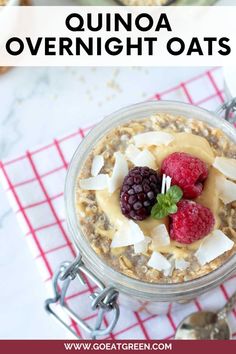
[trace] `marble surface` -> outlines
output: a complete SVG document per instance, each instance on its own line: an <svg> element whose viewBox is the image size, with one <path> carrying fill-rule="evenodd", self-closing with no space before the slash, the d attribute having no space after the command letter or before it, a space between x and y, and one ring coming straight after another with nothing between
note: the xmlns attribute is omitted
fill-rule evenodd
<svg viewBox="0 0 236 354"><path fill-rule="evenodd" d="M8 158L17 154L38 144L42 144L53 138L66 133L78 127L87 125L89 121L97 121L107 114L124 105L144 100L157 91L161 91L205 70L206 68L173 68L150 68L146 69L128 68L119 69L115 68L15 68L0 77L0 159ZM66 338L66 331L50 319L43 309L43 303L46 296L46 292L15 218L9 206L4 193L0 187L0 276L1 280L0 307L1 318L0 327L0 338L30 339L37 338L45 339L50 338ZM51 4L66 3L62 0L58 1L52 0ZM38 0L36 4L48 4L48 1ZM230 4L230 1L225 0L220 3ZM75 4L77 1L66 1L70 4Z"/></svg>

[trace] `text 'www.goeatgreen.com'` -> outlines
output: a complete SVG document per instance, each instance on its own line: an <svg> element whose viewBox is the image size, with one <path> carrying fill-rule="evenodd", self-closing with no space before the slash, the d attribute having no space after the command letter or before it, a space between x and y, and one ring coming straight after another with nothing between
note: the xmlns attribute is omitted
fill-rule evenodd
<svg viewBox="0 0 236 354"><path fill-rule="evenodd" d="M94 342L90 341L92 342L65 342L64 345L65 350L71 351L75 350L76 351L84 351L82 350L89 351L125 351L148 351L146 350L153 351L171 351L172 349L172 343L160 343L154 342L150 343L138 342L98 342Z"/></svg>

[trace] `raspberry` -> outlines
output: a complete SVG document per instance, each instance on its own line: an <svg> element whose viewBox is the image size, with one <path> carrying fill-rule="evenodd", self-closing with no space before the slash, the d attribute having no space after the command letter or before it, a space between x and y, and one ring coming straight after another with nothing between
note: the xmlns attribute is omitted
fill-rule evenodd
<svg viewBox="0 0 236 354"><path fill-rule="evenodd" d="M186 153L180 152L175 152L167 157L163 162L161 168L161 173L170 176L172 179L172 185L178 185L182 190L185 198L195 198L200 195L203 189L203 183L208 176L208 169L206 164L201 160Z"/></svg>
<svg viewBox="0 0 236 354"><path fill-rule="evenodd" d="M181 200L178 204L178 211L174 214L169 215L171 220L170 227L170 237L174 240L185 244L189 244L202 238L207 235L212 231L215 221L214 217L210 209L199 204L193 201L185 200Z"/></svg>
<svg viewBox="0 0 236 354"><path fill-rule="evenodd" d="M132 219L140 221L145 219L150 215L152 206L155 204L157 194L160 193L161 179L157 172L147 167L135 167L130 170L128 174L125 178L121 189L120 196L120 204L122 212L126 217Z"/></svg>

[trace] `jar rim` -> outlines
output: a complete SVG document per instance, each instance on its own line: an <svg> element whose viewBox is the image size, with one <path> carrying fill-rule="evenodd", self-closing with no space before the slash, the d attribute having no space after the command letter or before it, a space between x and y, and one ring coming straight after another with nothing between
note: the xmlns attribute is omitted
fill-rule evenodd
<svg viewBox="0 0 236 354"><path fill-rule="evenodd" d="M111 284L123 292L140 298L149 300L168 301L187 299L200 294L218 285L234 273L236 269L236 255L231 256L228 260L219 267L211 272L201 277L192 280L176 283L151 283L142 281L128 276L113 269L102 260L91 247L87 238L83 232L76 214L76 189L78 173L89 153L104 134L116 126L133 119L141 119L159 113L167 113L175 115L180 115L190 119L195 119L203 121L211 126L219 128L236 144L236 135L233 126L223 119L214 113L202 108L186 103L175 101L147 101L125 107L111 114L98 123L86 136L78 146L73 156L67 173L65 187L65 204L66 218L72 241L81 254L85 263L101 280L107 284Z"/></svg>

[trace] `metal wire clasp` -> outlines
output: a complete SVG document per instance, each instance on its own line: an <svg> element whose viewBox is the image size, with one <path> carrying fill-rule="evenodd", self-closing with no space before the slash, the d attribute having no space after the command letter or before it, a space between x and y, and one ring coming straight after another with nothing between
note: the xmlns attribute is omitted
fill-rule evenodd
<svg viewBox="0 0 236 354"><path fill-rule="evenodd" d="M223 116L225 120L229 121L231 123L235 123L236 121L236 115L234 114L236 111L236 97L235 97L226 102L219 107L216 112L219 115L225 114Z"/></svg>
<svg viewBox="0 0 236 354"><path fill-rule="evenodd" d="M53 285L54 297L50 298L45 301L45 310L51 315L78 338L78 335L74 331L53 308L54 304L60 305L69 316L72 319L84 330L88 333L91 339L96 339L96 337L109 335L115 326L119 318L119 307L117 303L118 291L113 287L105 287L103 283L93 274L89 270L84 264L80 255L79 254L73 262L63 262L53 277ZM66 294L70 284L76 277L84 285L86 285L86 277L94 283L98 288L95 293L90 294L91 302L91 307L93 311L98 310L96 322L94 327L89 326L85 321L69 308L66 302ZM103 318L106 312L109 312L113 310L113 315L109 324L104 328L102 328Z"/></svg>

